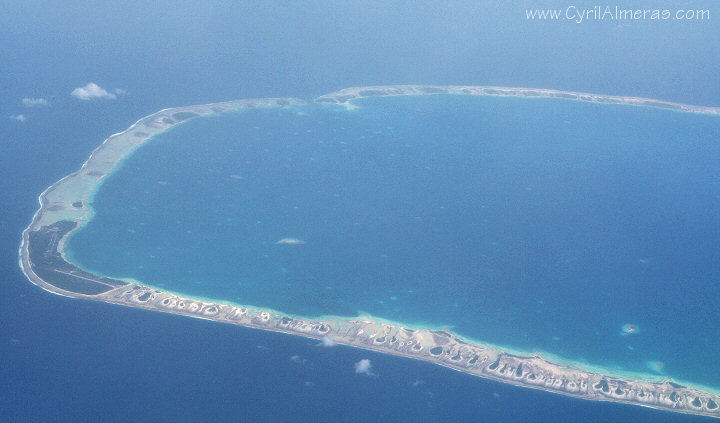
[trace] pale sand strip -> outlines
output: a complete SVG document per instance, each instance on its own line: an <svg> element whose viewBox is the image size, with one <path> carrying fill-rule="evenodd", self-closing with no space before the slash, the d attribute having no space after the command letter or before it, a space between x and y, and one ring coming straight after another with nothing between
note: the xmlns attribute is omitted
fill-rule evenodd
<svg viewBox="0 0 720 423"><path fill-rule="evenodd" d="M321 103L327 103L348 104L357 99L371 97L444 94L492 96L535 98L552 98L610 104L620 104L661 108L679 111L705 114L720 115L720 107L711 107L691 105L646 98L607 95L545 89L486 86L445 86L423 85L395 85L387 86L352 87L318 97L315 101Z"/></svg>

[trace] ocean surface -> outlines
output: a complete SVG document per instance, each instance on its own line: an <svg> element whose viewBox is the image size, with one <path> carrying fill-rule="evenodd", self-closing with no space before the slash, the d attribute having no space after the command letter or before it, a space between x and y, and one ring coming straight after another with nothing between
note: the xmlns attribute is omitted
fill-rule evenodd
<svg viewBox="0 0 720 423"><path fill-rule="evenodd" d="M667 1L667 7L710 8L713 18L705 22L530 22L524 19L524 8L569 6L565 1L521 1L513 3L478 1L390 1L338 2L329 0L258 2L249 1L201 3L188 1L60 2L29 0L0 5L0 282L0 415L3 421L77 422L82 421L317 421L690 422L714 420L616 404L588 402L482 380L426 363L342 347L324 350L306 339L52 295L28 283L18 266L17 252L22 232L38 207L37 196L57 180L78 169L94 148L110 135L124 130L138 119L164 108L246 98L293 96L306 99L347 87L386 84L452 84L522 86L648 97L700 105L720 106L719 65L720 25L714 1ZM633 288L626 297L612 293L613 302L627 297L626 315L614 316L586 315L600 333L588 347L571 341L589 332L561 330L582 325L569 320L559 328L538 331L497 320L498 329L461 322L458 314L441 314L441 304L423 313L408 309L410 294L373 292L365 304L311 304L294 312L313 314L311 307L351 314L357 310L444 325L487 339L547 349L575 359L606 341L618 365L641 369L644 360L663 360L666 372L712 383L712 367L700 376L699 365L716 366L712 360L686 364L684 353L716 345L717 319L706 314L715 290L701 283L699 272L717 272L712 267L692 269L669 284L651 284L644 296ZM77 100L69 93L91 81L109 91L124 90L114 99ZM315 239L319 234L286 229L279 236L305 237L304 249L323 248ZM494 291L496 317L523 312L499 301L510 293ZM355 374L353 364L370 358L376 378ZM662 267L657 255L632 253L624 272L640 258ZM616 336L624 323L638 324L642 332L632 337ZM581 293L597 305L604 289L596 284ZM664 326L638 312L630 298L641 299L639 306L662 319ZM619 7L657 7L657 2L621 1ZM46 98L48 106L25 107L23 98ZM673 119L706 119L666 113L665 129ZM193 128L218 117L189 122L178 135ZM396 296L406 308L394 310L391 297ZM674 300L650 307L652 297ZM271 249L277 238L257 239ZM605 140L614 129L609 124L599 139ZM176 177L162 176L168 190ZM529 304L529 297L516 296L520 304ZM278 119L290 124L291 111ZM543 325L545 318L530 322L534 327ZM661 113L632 109L632 114ZM687 323L680 339L677 326ZM542 295L545 305L560 309ZM620 283L608 274L605 283ZM689 192L703 196L700 187ZM327 112L313 109L313 117ZM9 117L23 115L24 122Z"/></svg>
<svg viewBox="0 0 720 423"><path fill-rule="evenodd" d="M648 108L554 100L442 95L363 99L355 110L319 105L229 113L192 120L156 137L123 163L120 171L107 178L94 199L95 218L68 241L71 259L86 268L113 277L131 278L178 293L271 309L302 316L340 315L350 317L364 313L416 327L449 327L461 335L523 351L545 351L567 359L624 371L642 372L720 387L720 365L710 352L720 350L720 324L715 312L720 294L712 285L720 278L720 193L720 118ZM300 238L302 245L276 244L282 238ZM639 328L638 333L623 333L626 322Z"/></svg>

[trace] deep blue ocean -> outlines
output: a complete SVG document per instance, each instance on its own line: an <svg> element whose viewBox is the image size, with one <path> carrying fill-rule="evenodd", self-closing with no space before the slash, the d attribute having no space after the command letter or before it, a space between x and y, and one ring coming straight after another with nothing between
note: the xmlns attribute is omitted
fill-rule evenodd
<svg viewBox="0 0 720 423"><path fill-rule="evenodd" d="M704 419L634 407L581 401L482 380L425 363L342 347L324 349L305 339L50 295L27 282L16 263L20 236L37 207L37 195L58 179L76 170L102 140L161 108L253 97L293 96L307 99L349 86L416 83L526 86L650 97L701 105L720 105L717 47L720 43L719 21L609 23L527 22L522 11L527 7L567 7L564 2L502 4L493 2L373 2L341 3L328 1L270 2L125 2L121 3L24 1L0 5L0 272L4 295L0 296L0 415L3 421L403 421L700 421ZM626 315L587 317L587 325L577 322L537 332L533 327L554 319L520 320L530 298L495 290L494 303L507 317L504 331L478 333L478 327L457 318L437 321L489 341L512 340L592 362L590 353L604 341L619 364L642 366L645 359L664 361L666 373L687 375L688 379L711 380L711 367L704 376L680 354L659 354L680 346L683 353L717 353L717 321L701 315L679 335L678 326L711 309L709 299L718 296L710 285L693 285L718 272L716 267L690 265L708 263L708 257L692 257L681 269L667 269L666 257L639 241L621 254L602 258L605 263L627 261L622 274L644 274L643 285L614 292L605 284L619 284L618 274L585 272L586 291L570 285L577 277L577 263L562 276L571 292L596 301L605 294L611 304L627 300ZM645 111L634 109L627 112L665 143L648 158L680 161L703 158L689 147L672 144L673 119L694 119L701 125L704 118L670 114L653 130ZM370 313L420 319L416 310L394 310L393 300L409 304L408 294L378 291L361 307ZM90 82L125 92L114 99L77 100L69 93ZM277 237L293 236L307 240L301 247L324 248L313 240L319 234L287 229ZM676 198L693 195L692 202L713 201L703 189L677 193L669 186L661 188ZM376 378L355 374L353 364L370 358ZM621 324L638 323L642 332L632 338L617 336ZM713 1L676 2L667 7L715 8ZM694 222L661 220L659 214L639 225L690 225ZM354 304L321 304L344 315L362 306ZM488 262L473 272L511 268L508 263ZM50 106L25 107L22 98L45 98ZM526 278L549 271L525 261ZM588 346L571 342L574 337L589 337L591 329L599 332ZM689 168L680 179L700 176L712 168ZM492 228L501 242L524 236ZM709 240L718 230L694 228L700 239ZM609 126L597 139L620 143ZM178 128L177 135L213 119L202 119ZM641 152L660 142L641 137ZM153 188L173 189L171 176ZM662 210L685 212L682 202ZM570 294L554 299L573 306ZM294 312L312 314L313 303ZM508 104L507 124L518 103ZM296 125L290 112L279 120ZM632 184L616 195L633 195ZM558 310L543 291L544 304ZM569 251L575 258L593 251ZM278 239L266 237L267 249ZM246 275L246 290L255 276ZM543 289L529 286L534 296ZM428 310L427 324L436 321ZM652 294L660 304L653 310ZM319 108L312 116L330 112ZM8 118L22 114L26 121Z"/></svg>

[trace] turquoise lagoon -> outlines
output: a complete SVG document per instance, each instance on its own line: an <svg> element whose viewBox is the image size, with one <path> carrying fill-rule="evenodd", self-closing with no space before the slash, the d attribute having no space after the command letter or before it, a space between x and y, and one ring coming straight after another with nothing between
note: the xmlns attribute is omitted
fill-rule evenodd
<svg viewBox="0 0 720 423"><path fill-rule="evenodd" d="M69 257L85 268L113 277L132 278L169 291L307 316L367 314L413 326L447 327L464 336L521 350L550 352L567 360L720 387L720 318L717 313L720 294L720 123L719 117L648 108L559 100L439 95L369 98L355 101L356 109L310 103L306 106L226 113L188 121L156 137L134 153L98 190L93 205L97 216L69 240ZM303 244L277 244L282 238L298 238ZM625 324L632 324L638 331L622 331Z"/></svg>

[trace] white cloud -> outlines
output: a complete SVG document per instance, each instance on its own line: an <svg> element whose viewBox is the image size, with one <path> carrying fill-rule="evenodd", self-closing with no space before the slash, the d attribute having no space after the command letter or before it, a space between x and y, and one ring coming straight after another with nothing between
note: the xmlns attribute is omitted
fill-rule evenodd
<svg viewBox="0 0 720 423"><path fill-rule="evenodd" d="M22 100L22 104L26 107L48 106L50 105L49 101L43 98L23 98Z"/></svg>
<svg viewBox="0 0 720 423"><path fill-rule="evenodd" d="M106 99L116 99L117 95L113 93L107 91L96 84L91 82L82 87L76 88L70 94L80 100L89 100L105 98Z"/></svg>
<svg viewBox="0 0 720 423"><path fill-rule="evenodd" d="M19 114L17 115L12 115L8 117L11 119L16 120L20 122L24 122L27 121L27 117L25 115Z"/></svg>
<svg viewBox="0 0 720 423"><path fill-rule="evenodd" d="M319 344L317 344L318 346L327 347L333 347L337 345L337 342L333 340L327 336L324 336Z"/></svg>
<svg viewBox="0 0 720 423"><path fill-rule="evenodd" d="M372 370L372 365L370 359L362 359L354 364L355 372L358 374L364 374L368 376L377 376Z"/></svg>
<svg viewBox="0 0 720 423"><path fill-rule="evenodd" d="M298 364L304 364L308 361L298 355L294 355L290 357L290 361L291 361Z"/></svg>

